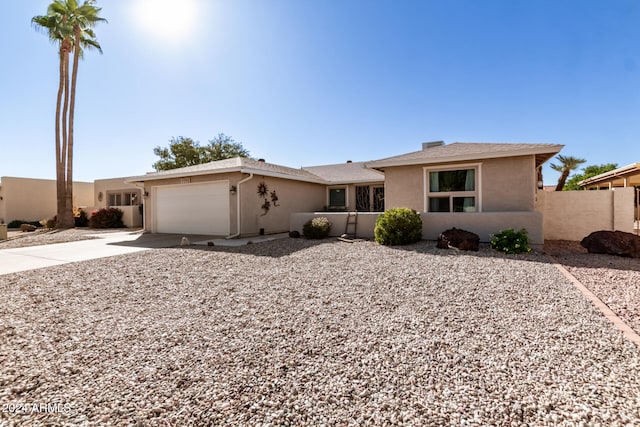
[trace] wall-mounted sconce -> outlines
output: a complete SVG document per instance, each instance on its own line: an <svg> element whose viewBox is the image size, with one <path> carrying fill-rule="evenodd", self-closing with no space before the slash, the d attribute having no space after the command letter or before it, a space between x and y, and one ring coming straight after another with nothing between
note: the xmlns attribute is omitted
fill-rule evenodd
<svg viewBox="0 0 640 427"><path fill-rule="evenodd" d="M143 197L147 198L149 195L149 194L146 190L143 194Z"/></svg>
<svg viewBox="0 0 640 427"><path fill-rule="evenodd" d="M543 181L539 180L537 184L538 185L538 189L544 189L544 186Z"/></svg>
<svg viewBox="0 0 640 427"><path fill-rule="evenodd" d="M235 195L237 191L237 187L234 185L233 184L230 188L230 193L233 195Z"/></svg>

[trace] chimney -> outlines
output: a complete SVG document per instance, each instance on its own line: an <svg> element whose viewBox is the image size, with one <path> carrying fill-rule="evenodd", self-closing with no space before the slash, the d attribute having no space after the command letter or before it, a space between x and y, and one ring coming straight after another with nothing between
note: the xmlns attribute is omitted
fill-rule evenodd
<svg viewBox="0 0 640 427"><path fill-rule="evenodd" d="M445 141L435 141L431 142L423 142L422 145L422 150L426 150L428 149L437 147L445 145L444 142Z"/></svg>

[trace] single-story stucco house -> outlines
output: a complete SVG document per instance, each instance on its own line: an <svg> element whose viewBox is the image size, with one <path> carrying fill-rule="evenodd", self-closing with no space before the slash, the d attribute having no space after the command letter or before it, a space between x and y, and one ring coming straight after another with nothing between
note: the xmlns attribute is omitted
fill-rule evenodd
<svg viewBox="0 0 640 427"><path fill-rule="evenodd" d="M434 240L441 231L454 226L476 232L485 242L489 235L505 228L527 228L534 244L543 243L542 214L535 210L539 167L562 149L563 145L539 144L454 143L434 142L423 144L422 150L371 162L347 162L342 164L306 167L297 169L246 158L235 158L129 178L127 182L144 188L145 229L152 232L216 235L231 237L284 232L299 228L299 223L293 226L290 217L295 214L321 212L329 215L336 211L379 212L394 207L408 207L421 212L425 224L423 237Z"/></svg>
<svg viewBox="0 0 640 427"><path fill-rule="evenodd" d="M342 164L297 169L248 158L238 157L204 164L148 174L130 178L126 181L144 186L145 229L155 233L177 233L225 236L229 237L276 233L289 231L289 215L294 212L309 212L339 210L382 210L384 206L384 175L380 172L365 168L364 162L349 162Z"/></svg>

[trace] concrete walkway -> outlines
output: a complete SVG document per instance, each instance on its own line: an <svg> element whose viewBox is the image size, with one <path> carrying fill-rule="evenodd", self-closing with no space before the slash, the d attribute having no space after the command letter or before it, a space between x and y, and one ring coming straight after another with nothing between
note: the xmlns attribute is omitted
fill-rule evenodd
<svg viewBox="0 0 640 427"><path fill-rule="evenodd" d="M95 239L64 243L59 243L11 249L0 250L0 275L8 274L69 263L119 255L160 248L173 247L181 245L185 236L190 244L224 246L241 246L250 243L256 243L289 236L286 234L229 240L203 235L153 234L134 232L121 232L90 234Z"/></svg>

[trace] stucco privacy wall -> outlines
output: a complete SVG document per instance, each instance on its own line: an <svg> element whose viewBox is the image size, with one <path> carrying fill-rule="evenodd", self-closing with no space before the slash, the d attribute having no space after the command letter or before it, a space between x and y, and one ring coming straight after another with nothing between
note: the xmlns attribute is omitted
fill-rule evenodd
<svg viewBox="0 0 640 427"><path fill-rule="evenodd" d="M2 199L0 206L0 218L7 223L14 220L38 221L44 219L51 219L56 215L57 207L56 184L54 180L8 177L2 177L0 181L0 195ZM94 184L86 182L73 182L73 205L77 207L92 207L94 200Z"/></svg>
<svg viewBox="0 0 640 427"><path fill-rule="evenodd" d="M423 239L436 241L440 233L453 227L470 231L477 234L482 242L489 242L492 235L509 228L516 230L526 229L532 246L537 247L544 245L543 218L540 212L515 211L510 212L442 213L422 213L423 229Z"/></svg>
<svg viewBox="0 0 640 427"><path fill-rule="evenodd" d="M330 232L330 236L339 236L344 234L347 217L347 213L343 212L301 212L291 214L289 227L291 231L298 231L301 235L303 232L303 226L308 220L319 217L326 217L332 224ZM358 213L357 224L357 237L371 239L374 237L374 231L377 218L382 213L366 212Z"/></svg>
<svg viewBox="0 0 640 427"><path fill-rule="evenodd" d="M628 232L634 232L634 188L617 188L613 190L587 191L580 191L538 192L537 205L537 210L541 212L544 218L544 238L551 240L564 240L579 241L594 231L607 230L618 230Z"/></svg>
<svg viewBox="0 0 640 427"><path fill-rule="evenodd" d="M530 238L532 246L539 247L543 245L543 221L541 212L495 212L491 213L421 213L423 225L422 238L426 240L436 240L443 231L454 227L464 229L478 234L482 242L489 242L492 235L504 229L511 228L518 230L525 228ZM313 218L324 216L328 218L332 225L330 236L339 236L344 233L347 213L319 212L312 213L293 213L290 218L290 229L302 233L303 224ZM376 220L381 213L358 213L358 221L357 236L363 238L373 238Z"/></svg>
<svg viewBox="0 0 640 427"><path fill-rule="evenodd" d="M270 234L290 231L290 214L299 211L313 212L322 209L325 198L326 190L326 185L255 175L252 179L242 184L241 196L242 228L241 235L257 235L262 228L265 234ZM265 199L258 192L258 186L261 182L267 186L266 200L271 203L268 212L262 209ZM273 190L278 199L274 204L271 197ZM233 233L236 228L232 228Z"/></svg>
<svg viewBox="0 0 640 427"><path fill-rule="evenodd" d="M533 155L504 158L488 159L475 162L469 161L463 164L476 163L481 164L480 185L483 212L516 211L534 211L534 195L536 187L535 160ZM418 211L424 211L424 167L420 165L392 167L385 168L385 208L408 207ZM456 163L429 165L431 167L451 166L455 170Z"/></svg>

